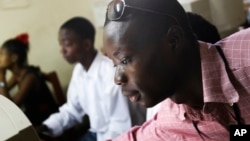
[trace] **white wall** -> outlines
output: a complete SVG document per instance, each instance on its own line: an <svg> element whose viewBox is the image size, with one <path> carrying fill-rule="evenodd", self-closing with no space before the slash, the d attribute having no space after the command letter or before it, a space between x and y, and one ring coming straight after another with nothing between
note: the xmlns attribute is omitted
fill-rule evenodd
<svg viewBox="0 0 250 141"><path fill-rule="evenodd" d="M186 11L189 11L197 13L201 15L216 26L221 36L221 37L225 37L237 31L239 26L244 23L246 19L246 14L245 16L244 9L243 0L178 0L182 5Z"/></svg>
<svg viewBox="0 0 250 141"><path fill-rule="evenodd" d="M59 47L57 39L58 29L63 22L74 16L83 16L87 17L90 21L94 23L97 31L95 47L96 46L99 50L102 46L102 30L101 26L105 15L106 4L111 0L0 0L0 45L7 39L13 37L22 32L28 32L30 36L30 45L29 60L30 64L38 65L46 72L53 70L57 71L61 82L64 88L66 88L68 84L73 66L68 64L62 57L59 51L60 47ZM231 13L226 16L231 15L236 12L233 7L225 6L224 8L223 4L215 6L222 11L225 7L227 11L231 10ZM214 10L211 14L211 18L214 15L219 15L223 19L228 18ZM206 9L204 5L197 5L196 8L192 7L197 10L198 6L202 10ZM17 7L7 8L5 4L11 4L15 6L16 3ZM24 2L24 7L18 7L21 4L18 2ZM221 0L207 0L214 3ZM203 14L208 17L210 16L205 10L205 14L201 12ZM224 1L229 1L231 2L236 0L222 0ZM235 7L240 7L237 4ZM228 26L223 25L224 28ZM219 22L217 19L214 21ZM228 21L229 25L231 21ZM191 1L196 1L194 0L188 0Z"/></svg>
<svg viewBox="0 0 250 141"><path fill-rule="evenodd" d="M60 80L64 89L66 88L70 79L73 66L67 63L62 57L59 50L60 49L57 38L58 30L61 24L70 18L74 16L83 16L88 18L96 27L97 32L95 45L99 50L102 46L102 29L100 26L105 14L105 7L108 1L109 0L0 0L0 44L2 44L5 40L15 36L20 33L24 32L28 32L30 36L30 42L29 63L35 65L39 65L42 70L46 72L53 70L57 71ZM8 2L6 4L11 4L15 7L10 8L6 5L2 2ZM98 18L94 17L98 14ZM20 7L23 3L24 6ZM96 8L98 4L99 8ZM17 3L18 2L24 2L22 3Z"/></svg>
<svg viewBox="0 0 250 141"><path fill-rule="evenodd" d="M212 17L212 21L211 22L216 25L221 35L221 37L224 37L229 35L237 31L238 31L239 26L243 24L245 22L246 18L246 16L244 12L244 7L243 0L209 0L210 4L210 9Z"/></svg>

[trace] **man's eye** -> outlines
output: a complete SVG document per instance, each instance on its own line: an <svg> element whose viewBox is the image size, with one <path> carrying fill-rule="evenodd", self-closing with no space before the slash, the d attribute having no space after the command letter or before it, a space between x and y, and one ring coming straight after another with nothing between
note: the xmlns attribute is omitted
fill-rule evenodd
<svg viewBox="0 0 250 141"><path fill-rule="evenodd" d="M125 65L128 63L127 60L122 60L121 63Z"/></svg>
<svg viewBox="0 0 250 141"><path fill-rule="evenodd" d="M129 62L129 58L123 58L121 61L122 66L123 65L127 65Z"/></svg>
<svg viewBox="0 0 250 141"><path fill-rule="evenodd" d="M73 44L73 42L69 40L63 40L61 44L61 45L66 46L72 46Z"/></svg>

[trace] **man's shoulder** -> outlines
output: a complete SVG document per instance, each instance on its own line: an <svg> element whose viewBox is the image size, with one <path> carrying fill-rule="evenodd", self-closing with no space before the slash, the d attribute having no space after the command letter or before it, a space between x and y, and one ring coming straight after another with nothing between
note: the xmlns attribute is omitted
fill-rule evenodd
<svg viewBox="0 0 250 141"><path fill-rule="evenodd" d="M82 63L76 63L74 67L73 68L72 75L74 76L75 75L79 75L79 74L84 72L84 69L82 65L80 64Z"/></svg>
<svg viewBox="0 0 250 141"><path fill-rule="evenodd" d="M241 41L239 42L245 41L249 41L250 35L250 28L246 28L246 29L241 30L234 33L230 35L219 41L218 40L219 44L221 42L228 42L232 43L230 42Z"/></svg>
<svg viewBox="0 0 250 141"><path fill-rule="evenodd" d="M100 66L103 70L101 71L106 71L104 70L110 71L114 69L112 60L106 56L100 53L98 56L99 57L98 61L99 59Z"/></svg>
<svg viewBox="0 0 250 141"><path fill-rule="evenodd" d="M101 53L100 52L98 56L100 59L101 60L105 63L110 64L112 64L112 60L106 56Z"/></svg>
<svg viewBox="0 0 250 141"><path fill-rule="evenodd" d="M73 68L73 72L77 70L79 71L79 70L83 69L83 65L82 67L81 63L76 63L74 67Z"/></svg>

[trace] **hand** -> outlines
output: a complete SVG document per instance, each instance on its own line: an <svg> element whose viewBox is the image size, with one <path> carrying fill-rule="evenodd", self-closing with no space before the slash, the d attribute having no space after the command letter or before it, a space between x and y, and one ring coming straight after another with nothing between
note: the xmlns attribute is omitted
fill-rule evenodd
<svg viewBox="0 0 250 141"><path fill-rule="evenodd" d="M6 68L4 68L0 67L0 73L1 73L5 74L6 72Z"/></svg>
<svg viewBox="0 0 250 141"><path fill-rule="evenodd" d="M48 127L45 125L42 124L38 126L35 126L35 129L37 132L38 133L45 131L49 131Z"/></svg>
<svg viewBox="0 0 250 141"><path fill-rule="evenodd" d="M45 139L46 140L52 138L48 135L43 133L48 132L49 132L49 128L45 125L41 124L43 125L37 126L36 125L35 129L38 135L41 139Z"/></svg>
<svg viewBox="0 0 250 141"><path fill-rule="evenodd" d="M7 69L1 68L0 69L0 79L1 81L5 80L6 70Z"/></svg>

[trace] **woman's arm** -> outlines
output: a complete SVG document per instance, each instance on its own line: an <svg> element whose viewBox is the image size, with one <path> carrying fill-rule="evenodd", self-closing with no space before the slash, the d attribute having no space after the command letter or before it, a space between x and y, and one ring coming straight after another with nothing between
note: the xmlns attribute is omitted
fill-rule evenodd
<svg viewBox="0 0 250 141"><path fill-rule="evenodd" d="M37 80L35 76L31 73L26 75L21 81L18 85L19 85L19 87L17 91L12 98L11 95L10 97L9 91L14 85L15 87L16 83L14 76L11 77L7 85L6 86L6 80L3 72L0 71L0 82L1 82L5 83L5 86L1 87L0 85L0 93L2 94L13 101L15 104L19 105L23 103L23 101L30 90L37 84Z"/></svg>
<svg viewBox="0 0 250 141"><path fill-rule="evenodd" d="M6 81L6 69L2 68L0 68L0 94L6 96L4 97L10 98L8 91L8 89Z"/></svg>
<svg viewBox="0 0 250 141"><path fill-rule="evenodd" d="M38 81L34 74L30 73L29 74L25 74L27 75L18 83L19 88L17 92L14 96L13 98L12 96L12 101L18 105L22 104L27 95L31 89L32 89L37 86Z"/></svg>
<svg viewBox="0 0 250 141"><path fill-rule="evenodd" d="M9 92L17 83L15 77L12 75L10 79L9 79L7 83L7 88Z"/></svg>

